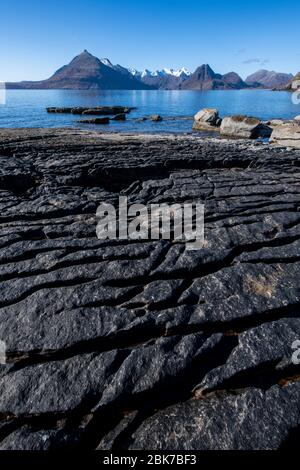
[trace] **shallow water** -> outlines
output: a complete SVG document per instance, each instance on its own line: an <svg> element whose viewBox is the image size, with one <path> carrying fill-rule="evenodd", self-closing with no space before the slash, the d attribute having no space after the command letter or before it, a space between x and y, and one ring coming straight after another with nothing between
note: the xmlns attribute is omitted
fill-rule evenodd
<svg viewBox="0 0 300 470"><path fill-rule="evenodd" d="M0 127L55 127L72 126L103 131L124 132L191 132L192 124L191 119L182 119L192 116L203 107L216 107L219 111L221 117L232 114L244 114L258 117L265 120L272 118L283 118L288 119L300 114L300 105L293 105L290 92L276 92L268 90L210 91L168 91L164 90L150 91L134 91L122 90L118 91L74 90L6 90L6 105L0 104ZM95 126L80 124L76 121L81 117L67 114L48 114L44 108L51 106L99 106L101 105L120 105L137 107L127 117L125 122L112 121L109 125ZM151 115L152 114L159 114L166 119L161 122L154 123L150 121L136 122L137 118Z"/></svg>

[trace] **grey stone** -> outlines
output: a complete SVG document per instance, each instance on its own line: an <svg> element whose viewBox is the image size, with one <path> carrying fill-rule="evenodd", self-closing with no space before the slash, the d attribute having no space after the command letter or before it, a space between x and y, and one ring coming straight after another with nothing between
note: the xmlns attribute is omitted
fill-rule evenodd
<svg viewBox="0 0 300 470"><path fill-rule="evenodd" d="M281 146L287 146L296 148L300 148L300 124L297 120L292 123L289 123L278 126L274 129L270 139L270 143Z"/></svg>
<svg viewBox="0 0 300 470"><path fill-rule="evenodd" d="M218 130L216 129L220 124L219 117L219 113L217 109L209 108L205 108L201 110L194 116L193 130Z"/></svg>
<svg viewBox="0 0 300 470"><path fill-rule="evenodd" d="M144 422L134 433L130 449L177 450L274 450L279 448L289 436L289 429L298 427L300 423L298 393L299 395L299 382L290 384L283 388L276 385L265 392L259 389L251 388L234 393L227 393L223 395L191 400L184 403L178 404L159 412Z"/></svg>
<svg viewBox="0 0 300 470"><path fill-rule="evenodd" d="M0 444L0 450L13 451L13 450L20 451L40 451L57 449L74 449L79 441L80 434L78 431L77 435L70 435L69 433L59 429L44 429L38 430L33 428L28 425L24 425L3 439Z"/></svg>
<svg viewBox="0 0 300 470"><path fill-rule="evenodd" d="M240 115L236 115L223 118L221 125L220 130L221 135L230 137L241 138L247 138L270 137L272 130L269 126L265 125L257 118Z"/></svg>

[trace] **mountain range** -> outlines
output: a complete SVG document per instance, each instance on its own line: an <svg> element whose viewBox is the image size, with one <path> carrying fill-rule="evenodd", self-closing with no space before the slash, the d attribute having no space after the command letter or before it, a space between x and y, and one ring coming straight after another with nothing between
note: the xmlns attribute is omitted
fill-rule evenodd
<svg viewBox="0 0 300 470"><path fill-rule="evenodd" d="M166 68L154 71L147 70L139 71L133 68L126 68L118 64L114 66L108 58L99 59L85 50L69 63L56 71L49 79L38 81L6 82L6 89L112 89L144 90L157 89L202 90L230 90L250 88L285 88L292 79L292 74L278 73L273 71L261 70L247 77L245 81L235 72L230 72L224 75L214 72L208 64L203 64L192 73L184 67L176 70Z"/></svg>

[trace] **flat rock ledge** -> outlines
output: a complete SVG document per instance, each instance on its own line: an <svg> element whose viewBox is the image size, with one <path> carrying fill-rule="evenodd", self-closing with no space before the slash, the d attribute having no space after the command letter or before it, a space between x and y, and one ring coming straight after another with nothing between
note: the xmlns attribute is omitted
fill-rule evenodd
<svg viewBox="0 0 300 470"><path fill-rule="evenodd" d="M100 106L96 107L49 107L45 109L49 113L56 113L86 115L112 115L125 114L129 113L134 108L130 107L118 106Z"/></svg>
<svg viewBox="0 0 300 470"><path fill-rule="evenodd" d="M1 237L0 242L0 338L6 345L6 363L0 365L0 449L34 450L51 449L289 449L298 446L300 425L300 367L295 360L294 342L300 339L300 152L243 141L205 140L195 136L146 136L114 135L70 129L0 130ZM205 205L205 243L202 249L187 252L183 243L164 240L151 241L97 240L95 232L97 207L102 202L117 204L119 195L127 195L130 203L202 201Z"/></svg>

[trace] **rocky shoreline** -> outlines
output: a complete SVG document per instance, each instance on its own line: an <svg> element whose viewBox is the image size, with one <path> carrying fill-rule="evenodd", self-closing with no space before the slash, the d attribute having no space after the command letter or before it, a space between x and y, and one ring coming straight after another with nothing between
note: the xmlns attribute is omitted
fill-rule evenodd
<svg viewBox="0 0 300 470"><path fill-rule="evenodd" d="M203 108L192 117L184 117L184 119L193 119L192 131L196 131L205 132L210 134L217 133L222 137L234 139L268 139L268 142L274 145L296 148L300 148L300 116L295 116L294 119L287 120L281 119L272 119L268 121L263 121L258 118L245 115L235 115L220 117L218 109L212 108ZM126 121L126 115L130 113L133 108L121 106L98 106L96 107L54 107L46 108L48 113L61 114L69 114L85 116L99 116L78 120L79 124L106 125L113 121ZM150 116L145 116L141 118L134 118L138 123L147 120L154 122L161 122L163 119L170 120L182 119L183 117L163 117L159 114L155 114Z"/></svg>
<svg viewBox="0 0 300 470"><path fill-rule="evenodd" d="M210 131L219 133L221 137L255 139L268 139L271 144L288 147L300 148L300 116L295 116L292 120L274 119L267 121L263 121L255 117L251 117L244 115L237 115L227 116L222 119L219 115L219 110L212 108L204 108L194 116L193 131Z"/></svg>
<svg viewBox="0 0 300 470"><path fill-rule="evenodd" d="M0 188L1 192L0 239L0 338L6 345L6 364L0 364L0 449L34 450L51 449L289 449L298 446L300 423L300 365L293 360L293 342L300 339L299 288L300 264L300 151L263 144L250 140L202 139L197 136L104 134L73 129L0 129ZM96 238L96 209L101 202L116 204L119 195L126 195L132 203L178 203L197 199L205 204L205 246L189 253L181 243L165 240L148 241L100 240Z"/></svg>

